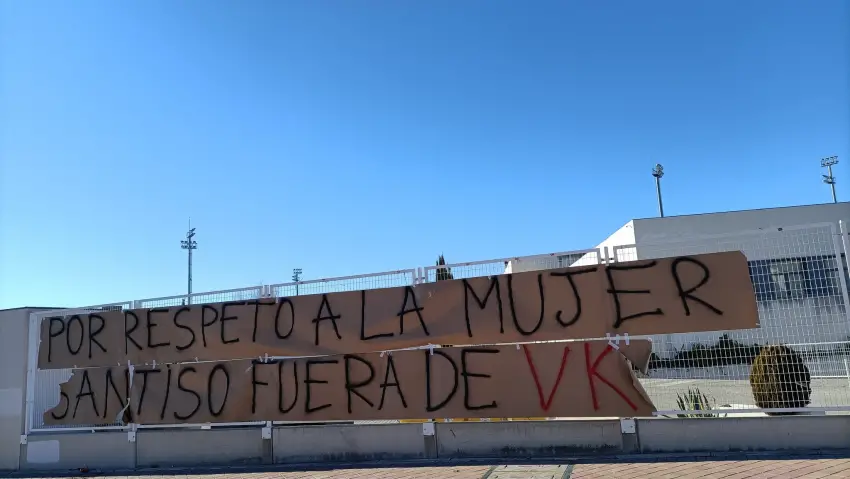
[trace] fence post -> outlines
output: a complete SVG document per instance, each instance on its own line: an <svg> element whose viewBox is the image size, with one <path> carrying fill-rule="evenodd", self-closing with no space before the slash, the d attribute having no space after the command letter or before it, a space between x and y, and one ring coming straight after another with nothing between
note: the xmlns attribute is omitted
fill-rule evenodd
<svg viewBox="0 0 850 479"><path fill-rule="evenodd" d="M843 360L845 372L845 375L848 381L848 386L850 386L850 364L848 364L848 359L845 357Z"/></svg>
<svg viewBox="0 0 850 479"><path fill-rule="evenodd" d="M850 262L850 257L848 253L850 238L848 238L847 223L843 220L839 220L839 227L840 245L835 243L835 257L839 282L842 289L842 295L848 322L850 322L850 287L847 283L846 276L844 273L844 261L841 252L844 251L845 258ZM834 223L832 227L834 233Z"/></svg>
<svg viewBox="0 0 850 479"><path fill-rule="evenodd" d="M38 365L38 348L40 336L40 319L41 317L39 313L30 313L29 320L27 355L26 401L25 404L25 419L24 436L30 434L33 427L32 420L35 403L36 373ZM23 437L21 441L26 441Z"/></svg>

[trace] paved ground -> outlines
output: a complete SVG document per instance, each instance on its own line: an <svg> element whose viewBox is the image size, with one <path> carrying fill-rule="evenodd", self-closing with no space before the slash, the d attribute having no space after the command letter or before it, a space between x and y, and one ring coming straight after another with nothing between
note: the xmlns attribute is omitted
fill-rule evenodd
<svg viewBox="0 0 850 479"><path fill-rule="evenodd" d="M606 465L602 464L576 465L568 478L573 479L610 478L649 479L697 478L701 479L788 478L805 478L809 479L820 478L850 478L850 459L833 459L809 460L759 460L737 461L695 462L678 462Z"/></svg>
<svg viewBox="0 0 850 479"><path fill-rule="evenodd" d="M806 479L824 478L829 479L850 478L850 458L811 458L780 460L773 459L680 461L663 462L575 464L511 465L489 465L434 467L342 468L301 472L283 471L215 473L199 474L195 473L169 474L165 471L160 471L155 475L123 476L111 476L97 475L101 479L258 479L510 479L597 479L605 478L626 479L753 479L771 478Z"/></svg>
<svg viewBox="0 0 850 479"><path fill-rule="evenodd" d="M678 409L676 402L678 394L686 392L690 388L698 387L700 391L716 401L717 405L728 404L755 404L748 380L687 379L655 379L645 378L639 380L651 398L654 404L659 411ZM811 407L823 407L847 405L850 398L848 390L848 379L813 379L811 384L812 390Z"/></svg>

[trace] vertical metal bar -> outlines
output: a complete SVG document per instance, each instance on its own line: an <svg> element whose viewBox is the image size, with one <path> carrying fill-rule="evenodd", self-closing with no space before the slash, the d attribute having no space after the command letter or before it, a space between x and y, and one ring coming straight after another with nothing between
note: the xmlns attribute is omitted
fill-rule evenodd
<svg viewBox="0 0 850 479"><path fill-rule="evenodd" d="M188 293L187 304L192 305L192 252L193 248L191 243L193 239L189 238L188 259Z"/></svg>
<svg viewBox="0 0 850 479"><path fill-rule="evenodd" d="M850 249L847 224L844 220L839 220L839 231L841 242L834 244L837 270L842 291L842 295L847 318L850 323L850 293L844 272L844 262L842 259L842 250L844 250L844 254L846 258L850 259L847 255L848 247ZM832 227L833 236L835 233L835 227L833 222Z"/></svg>
<svg viewBox="0 0 850 479"><path fill-rule="evenodd" d="M37 368L40 325L40 321L41 317L39 313L30 313L29 317L27 370L25 416L25 422L24 433L28 435L32 431L34 410L36 381L37 376L36 374Z"/></svg>
<svg viewBox="0 0 850 479"><path fill-rule="evenodd" d="M833 201L835 203L837 203L836 188L835 181L833 175L832 169L832 165L831 164L827 166L828 170L828 174L831 180L832 180L830 183Z"/></svg>
<svg viewBox="0 0 850 479"><path fill-rule="evenodd" d="M848 381L848 386L850 386L850 364L848 364L848 359L845 357L843 360L845 370L845 374Z"/></svg>
<svg viewBox="0 0 850 479"><path fill-rule="evenodd" d="M659 211L660 217L664 217L663 203L662 199L661 188L660 184L661 178L656 176L655 181L656 179L656 184L658 204Z"/></svg>

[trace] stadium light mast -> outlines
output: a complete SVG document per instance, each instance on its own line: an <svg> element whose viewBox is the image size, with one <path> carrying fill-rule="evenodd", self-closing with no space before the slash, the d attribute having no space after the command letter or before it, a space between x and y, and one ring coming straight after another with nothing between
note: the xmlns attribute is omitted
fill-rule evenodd
<svg viewBox="0 0 850 479"><path fill-rule="evenodd" d="M658 206L660 217L664 217L663 203L662 200L660 181L664 174L663 170L663 166L660 164L656 164L652 170L652 175L655 179L656 185L657 198Z"/></svg>
<svg viewBox="0 0 850 479"><path fill-rule="evenodd" d="M833 175L832 166L838 163L838 156L832 156L825 158L821 159L821 167L826 167L829 174L823 175L823 182L831 186L832 197L834 203L837 203L836 186L835 188L836 181Z"/></svg>
<svg viewBox="0 0 850 479"><path fill-rule="evenodd" d="M296 284L295 283L296 289L296 296L299 295L299 283L301 279L302 269L300 268L294 268L293 270L292 279Z"/></svg>
<svg viewBox="0 0 850 479"><path fill-rule="evenodd" d="M193 240L195 234L195 228L191 228L191 220L189 224L190 228L186 235L186 239L181 241L181 249L185 249L188 250L188 282L187 303L191 305L192 303L192 251L197 249L197 242Z"/></svg>

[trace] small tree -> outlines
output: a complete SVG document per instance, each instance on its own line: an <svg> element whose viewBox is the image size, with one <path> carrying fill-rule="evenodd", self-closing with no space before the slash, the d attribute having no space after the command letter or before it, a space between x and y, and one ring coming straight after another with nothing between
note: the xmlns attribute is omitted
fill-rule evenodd
<svg viewBox="0 0 850 479"><path fill-rule="evenodd" d="M444 267L442 268L437 268L436 273L436 281L449 280L453 280L454 278L450 268L448 267ZM445 266L446 262L443 254L440 254L436 262L436 266ZM451 345L444 344L440 347L451 347Z"/></svg>
<svg viewBox="0 0 850 479"><path fill-rule="evenodd" d="M446 267L442 268L438 268L436 274L436 281L449 280L453 280L454 278L450 268ZM446 262L443 254L440 254L436 263L436 266L445 266Z"/></svg>
<svg viewBox="0 0 850 479"><path fill-rule="evenodd" d="M791 348L782 344L763 347L753 363L750 375L750 384L756 404L759 408L770 409L777 408L803 408L809 405L811 401L811 374L802 356ZM790 413L774 412L767 415L793 415L799 413Z"/></svg>

